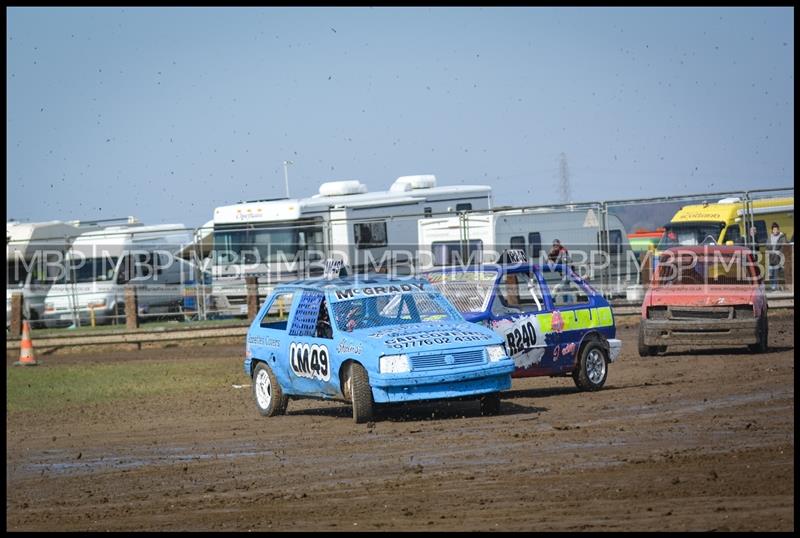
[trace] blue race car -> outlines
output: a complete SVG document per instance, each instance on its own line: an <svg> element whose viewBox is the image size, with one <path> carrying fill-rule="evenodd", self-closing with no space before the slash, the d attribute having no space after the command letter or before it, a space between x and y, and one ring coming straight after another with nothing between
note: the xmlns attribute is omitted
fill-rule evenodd
<svg viewBox="0 0 800 538"><path fill-rule="evenodd" d="M510 388L514 362L507 354L502 339L489 329L467 322L451 304L425 281L379 277L354 277L306 280L278 286L267 299L248 330L244 371L252 380L253 394L258 410L266 417L285 413L289 396L351 401L355 423L371 420L374 404L467 397L480 398L482 414L498 413L500 405L499 391Z"/></svg>
<svg viewBox="0 0 800 538"><path fill-rule="evenodd" d="M621 341L617 339L614 318L609 303L566 264L545 264L541 266L525 261L505 265L497 264L462 267L448 267L424 272L422 276L430 282L470 321L492 329L505 340L508 351L515 361L516 369L512 377L553 376L571 375L579 389L589 391L600 390L607 379L608 365L617 358L621 349Z"/></svg>

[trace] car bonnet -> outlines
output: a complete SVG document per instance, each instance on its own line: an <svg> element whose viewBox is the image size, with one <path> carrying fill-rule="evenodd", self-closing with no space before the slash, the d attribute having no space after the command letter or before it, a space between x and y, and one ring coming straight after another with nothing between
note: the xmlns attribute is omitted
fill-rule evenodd
<svg viewBox="0 0 800 538"><path fill-rule="evenodd" d="M465 321L463 322L427 322L404 325L396 325L359 329L347 334L349 338L355 339L384 353L396 353L423 352L445 349L451 349L502 344L502 340L492 331L486 328Z"/></svg>

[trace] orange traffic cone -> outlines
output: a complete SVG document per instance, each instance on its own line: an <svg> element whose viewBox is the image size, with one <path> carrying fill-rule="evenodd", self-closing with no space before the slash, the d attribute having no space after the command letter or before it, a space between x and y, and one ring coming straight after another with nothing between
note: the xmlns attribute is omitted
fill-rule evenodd
<svg viewBox="0 0 800 538"><path fill-rule="evenodd" d="M23 319L23 329L22 338L20 344L20 360L14 363L15 366L34 366L38 365L34 355L33 347L30 335L30 328L29 321Z"/></svg>

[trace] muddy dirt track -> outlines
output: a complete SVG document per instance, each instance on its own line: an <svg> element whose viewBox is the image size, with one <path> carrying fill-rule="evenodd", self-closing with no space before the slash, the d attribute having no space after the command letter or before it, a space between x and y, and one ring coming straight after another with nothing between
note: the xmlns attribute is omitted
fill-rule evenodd
<svg viewBox="0 0 800 538"><path fill-rule="evenodd" d="M606 388L598 393L579 393L570 378L516 379L504 397L500 416L480 417L477 402L456 402L444 407L422 404L384 409L373 424L354 425L347 404L304 400L290 402L287 416L269 419L258 416L248 388L236 389L227 384L216 391L122 405L97 405L43 414L7 413L6 530L740 530L794 530L794 364L793 311L774 311L770 317L770 352L761 356L735 349L639 358L636 349L636 319L619 318L619 336L624 342L620 359L611 366ZM80 360L185 360L208 355L241 370L241 345L198 348L173 348L51 358L49 367Z"/></svg>

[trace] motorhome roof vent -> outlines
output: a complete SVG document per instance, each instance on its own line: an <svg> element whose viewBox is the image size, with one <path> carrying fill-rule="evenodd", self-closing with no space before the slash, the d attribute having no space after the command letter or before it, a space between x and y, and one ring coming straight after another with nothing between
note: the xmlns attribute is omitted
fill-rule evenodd
<svg viewBox="0 0 800 538"><path fill-rule="evenodd" d="M730 197L728 198L720 199L718 203L723 204L727 204L736 203L741 201L739 197Z"/></svg>
<svg viewBox="0 0 800 538"><path fill-rule="evenodd" d="M344 181L336 181L323 183L319 189L319 196L338 196L367 193L367 186L356 180L346 180Z"/></svg>
<svg viewBox="0 0 800 538"><path fill-rule="evenodd" d="M435 175L429 174L424 175L415 175L398 177L388 190L391 192L405 192L411 190L432 188L436 186L436 179Z"/></svg>

